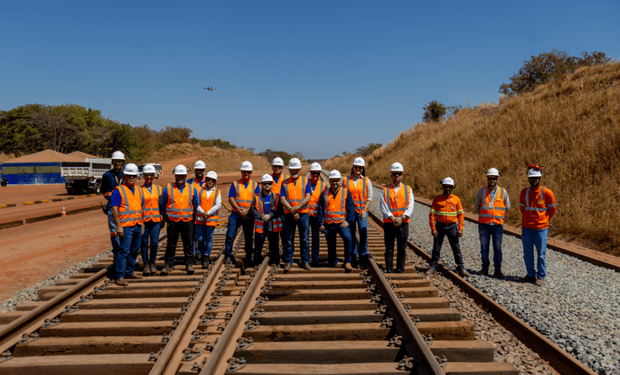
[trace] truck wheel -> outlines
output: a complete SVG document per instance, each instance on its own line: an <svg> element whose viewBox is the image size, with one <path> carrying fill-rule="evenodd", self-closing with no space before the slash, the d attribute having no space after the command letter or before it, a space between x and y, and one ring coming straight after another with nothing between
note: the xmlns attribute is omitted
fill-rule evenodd
<svg viewBox="0 0 620 375"><path fill-rule="evenodd" d="M98 195L101 194L101 182L98 181L95 185L94 189L94 193Z"/></svg>
<svg viewBox="0 0 620 375"><path fill-rule="evenodd" d="M67 193L70 195L74 195L75 193L75 188L71 187L73 188L67 189Z"/></svg>

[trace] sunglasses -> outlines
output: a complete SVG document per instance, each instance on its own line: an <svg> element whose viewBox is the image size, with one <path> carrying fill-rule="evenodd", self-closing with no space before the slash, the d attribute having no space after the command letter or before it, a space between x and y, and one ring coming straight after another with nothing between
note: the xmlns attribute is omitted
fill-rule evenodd
<svg viewBox="0 0 620 375"><path fill-rule="evenodd" d="M242 171L243 174L252 174L252 171Z"/></svg>
<svg viewBox="0 0 620 375"><path fill-rule="evenodd" d="M496 177L492 178L488 178L488 180L494 181L499 179Z"/></svg>
<svg viewBox="0 0 620 375"><path fill-rule="evenodd" d="M357 169L362 169L365 167L359 166L355 166L352 168Z"/></svg>
<svg viewBox="0 0 620 375"><path fill-rule="evenodd" d="M320 174L320 172L312 172L311 175L315 176L319 176Z"/></svg>
<svg viewBox="0 0 620 375"><path fill-rule="evenodd" d="M395 176L400 176L404 173L400 172L392 172L392 175Z"/></svg>
<svg viewBox="0 0 620 375"><path fill-rule="evenodd" d="M282 169L285 167L281 166L272 166L273 168L278 169Z"/></svg>
<svg viewBox="0 0 620 375"><path fill-rule="evenodd" d="M130 179L134 178L138 178L138 176L136 175L127 175L127 178Z"/></svg>
<svg viewBox="0 0 620 375"><path fill-rule="evenodd" d="M208 179L204 179L208 182L216 182L216 180L207 178Z"/></svg>
<svg viewBox="0 0 620 375"><path fill-rule="evenodd" d="M263 186L270 186L273 184L270 182L263 182L263 184L262 182Z"/></svg>

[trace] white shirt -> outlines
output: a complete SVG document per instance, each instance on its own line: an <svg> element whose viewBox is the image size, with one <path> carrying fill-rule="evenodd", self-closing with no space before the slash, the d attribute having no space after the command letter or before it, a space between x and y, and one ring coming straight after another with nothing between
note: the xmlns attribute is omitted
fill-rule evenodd
<svg viewBox="0 0 620 375"><path fill-rule="evenodd" d="M390 210L388 203L387 204L386 199L383 189L381 193L382 197L380 203L380 208L383 215L385 219L393 217L393 215ZM404 213L404 216L411 217L414 209L414 196L411 188L410 190L409 195L409 202L407 207ZM397 188L390 182L396 195L400 189L403 185L401 182Z"/></svg>
<svg viewBox="0 0 620 375"><path fill-rule="evenodd" d="M211 216L221 208L221 194L219 194L216 198L213 206L207 213L208 216ZM215 190L215 185L213 188L209 189L205 189L207 195L207 199L209 199L211 194L213 194ZM197 212L201 214L205 211L199 206ZM196 218L199 221L203 221L201 216L200 218L200 216Z"/></svg>
<svg viewBox="0 0 620 375"><path fill-rule="evenodd" d="M369 178L367 182L368 193L368 197L367 201L372 201L373 197L373 188L372 183ZM357 186L357 183L360 178L359 178L354 175L351 175L353 176L349 176L353 179L353 181Z"/></svg>

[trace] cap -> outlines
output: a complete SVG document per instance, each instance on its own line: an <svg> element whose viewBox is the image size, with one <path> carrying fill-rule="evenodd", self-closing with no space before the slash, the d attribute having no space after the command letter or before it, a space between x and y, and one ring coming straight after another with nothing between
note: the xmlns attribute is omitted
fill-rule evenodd
<svg viewBox="0 0 620 375"><path fill-rule="evenodd" d="M143 175L144 174L150 173L155 174L156 172L156 171L155 167L151 164L145 164L142 170Z"/></svg>
<svg viewBox="0 0 620 375"><path fill-rule="evenodd" d="M212 179L217 180L218 176L217 178L217 173L214 171L209 171L208 173L207 171L206 178L208 178Z"/></svg>
<svg viewBox="0 0 620 375"><path fill-rule="evenodd" d="M128 175L138 175L139 172L138 169L137 165L133 163L130 163L125 165L123 170L123 174Z"/></svg>
<svg viewBox="0 0 620 375"><path fill-rule="evenodd" d="M111 157L112 160L125 160L125 155L120 151L114 151Z"/></svg>
<svg viewBox="0 0 620 375"><path fill-rule="evenodd" d="M392 172L404 172L404 169L401 163L397 162L396 162L391 165L390 170Z"/></svg>
<svg viewBox="0 0 620 375"><path fill-rule="evenodd" d="M273 159L271 165L274 166L284 166L283 158L277 157Z"/></svg>
<svg viewBox="0 0 620 375"><path fill-rule="evenodd" d="M202 160L199 160L195 162L194 166L194 170L199 169L206 169L206 165L205 164Z"/></svg>
<svg viewBox="0 0 620 375"><path fill-rule="evenodd" d="M332 170L329 174L329 179L341 179L341 173L337 170Z"/></svg>
<svg viewBox="0 0 620 375"><path fill-rule="evenodd" d="M244 161L241 165L240 171L253 171L253 167L252 163L248 161Z"/></svg>
<svg viewBox="0 0 620 375"><path fill-rule="evenodd" d="M454 180L452 178L448 177L447 177L440 181L441 185L448 185L455 186Z"/></svg>
<svg viewBox="0 0 620 375"><path fill-rule="evenodd" d="M361 157L356 157L353 162L353 166L360 166L365 167L365 160Z"/></svg>
<svg viewBox="0 0 620 375"><path fill-rule="evenodd" d="M188 173L187 169L184 165L180 164L173 169L173 174L176 175L187 175Z"/></svg>
<svg viewBox="0 0 620 375"><path fill-rule="evenodd" d="M269 174L264 174L261 179L261 183L267 182L271 182L273 183L274 181L271 175Z"/></svg>
<svg viewBox="0 0 620 375"><path fill-rule="evenodd" d="M290 169L301 169L301 161L297 158L293 158L289 160L288 167Z"/></svg>

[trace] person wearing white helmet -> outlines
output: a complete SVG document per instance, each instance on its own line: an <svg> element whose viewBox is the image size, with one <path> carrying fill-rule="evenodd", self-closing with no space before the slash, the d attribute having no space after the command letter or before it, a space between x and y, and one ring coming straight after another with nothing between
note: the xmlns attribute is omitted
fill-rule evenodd
<svg viewBox="0 0 620 375"><path fill-rule="evenodd" d="M263 260L262 251L265 239L269 238L269 263L277 265L280 263L279 244L279 234L283 229L281 217L282 213L281 206L277 197L273 190L274 181L272 175L266 174L261 177L261 193L254 196L252 204L252 211L255 222L254 226L255 230L254 255L252 262L255 267L259 267Z"/></svg>
<svg viewBox="0 0 620 375"><path fill-rule="evenodd" d="M471 275L465 270L462 255L460 248L459 239L463 235L464 219L464 211L460 199L452 193L455 186L454 179L447 177L440 181L443 190L443 194L437 196L433 199L429 215L429 221L434 241L430 266L427 275L436 272L436 267L439 261L442 244L445 237L447 237L453 253L458 272L461 277L468 277Z"/></svg>
<svg viewBox="0 0 620 375"><path fill-rule="evenodd" d="M226 264L233 264L235 260L232 251L233 242L239 228L243 228L245 242L244 246L245 250L245 267L252 267L253 245L254 219L252 216L251 205L254 195L260 193L260 188L256 182L251 179L253 168L252 163L248 161L244 161L240 166L241 176L240 180L234 182L229 188L228 201L234 211L230 213L226 237L226 242L224 251Z"/></svg>
<svg viewBox="0 0 620 375"><path fill-rule="evenodd" d="M187 184L194 186L198 192L200 191L205 182L206 164L201 160L199 160L194 163L194 171L195 177L193 178L187 179ZM193 232L192 248L194 255L194 264L199 264L200 260L199 253L196 245L197 235L197 230L196 225L194 225Z"/></svg>
<svg viewBox="0 0 620 375"><path fill-rule="evenodd" d="M355 209L354 202L350 193L347 189L341 186L342 176L338 170L332 170L329 175L329 181L330 187L325 189L319 197L317 219L320 231L326 233L328 248L328 266L332 267L336 267L338 263L338 259L336 249L337 234L340 234L344 244L344 268L349 273L353 268L351 264L352 258L352 234L350 230L350 223L355 219Z"/></svg>
<svg viewBox="0 0 620 375"><path fill-rule="evenodd" d="M105 173L102 177L101 193L108 202L104 209L105 212L108 216L108 225L110 232L110 236L112 247L113 256L115 257L118 249L119 243L117 236L117 228L112 214L110 201L112 193L118 185L122 184L123 178L123 166L125 162L125 155L119 151L115 151L111 156L112 164L113 168Z"/></svg>
<svg viewBox="0 0 620 375"><path fill-rule="evenodd" d="M292 268L293 262L295 229L299 230L300 254L300 266L308 271L311 270L309 255L309 211L307 205L310 200L311 194L311 190L310 185L305 177L300 175L301 167L301 161L297 158L293 158L289 160L288 166L290 177L283 182L280 193L280 202L284 209L284 234L285 239L283 255L285 266L284 270L288 271Z"/></svg>
<svg viewBox="0 0 620 375"><path fill-rule="evenodd" d="M141 247L143 266L143 275L155 274L157 271L155 264L157 257L159 236L163 224L159 210L159 201L162 191L162 187L153 184L156 172L155 167L151 164L146 164L142 170L144 181L142 188L144 199L143 219L144 223L144 230L142 236ZM149 238L150 240L150 253L149 250Z"/></svg>
<svg viewBox="0 0 620 375"><path fill-rule="evenodd" d="M194 225L196 229L196 239L198 247L198 253L200 257L201 268L206 269L208 266L213 244L213 234L219 220L219 216L218 212L221 207L221 191L216 188L217 178L217 174L213 171L209 171L206 175L204 183L199 190L198 196L200 201L199 205L204 213L201 214L197 213L195 218Z"/></svg>
<svg viewBox="0 0 620 375"><path fill-rule="evenodd" d="M203 214L199 201L198 193L195 187L186 183L186 179L188 172L186 167L180 164L175 167L173 171L176 181L165 186L159 200L160 213L167 226L167 245L165 255L165 265L162 271L163 274L168 274L173 270L174 260L179 236L181 237L183 246L185 269L188 273L194 273L193 262L194 257L192 248L194 213Z"/></svg>
<svg viewBox="0 0 620 375"><path fill-rule="evenodd" d="M395 161L390 168L391 178L392 182L383 186L380 204L380 208L383 215L384 229L385 259L386 265L385 267L386 273L405 273L406 250L406 246L408 238L409 221L414 209L414 196L411 187L402 182L404 169L401 163ZM396 269L394 269L394 245L395 241L397 246L397 254Z"/></svg>
<svg viewBox="0 0 620 375"><path fill-rule="evenodd" d="M498 181L500 174L496 168L491 168L486 172L487 182L487 186L479 190L475 199L474 212L479 214L478 225L481 250L482 269L476 273L479 275L488 275L490 263L489 258L490 243L492 237L493 247L494 277L500 279L504 279L505 277L501 270L502 258L502 254L501 247L502 243L504 218L507 211L510 210L510 202L508 194L505 188L498 187Z"/></svg>
<svg viewBox="0 0 620 375"><path fill-rule="evenodd" d="M544 280L546 276L546 253L549 222L556 212L557 206L554 194L550 189L540 185L542 174L542 169L537 165L530 163L527 174L530 186L520 192L520 211L522 215L522 241L527 275L520 280L526 282L532 282L539 286L544 286ZM537 270L535 266L534 253L534 245L537 250Z"/></svg>
<svg viewBox="0 0 620 375"><path fill-rule="evenodd" d="M322 170L320 163L313 162L310 167L310 179L309 179L311 191L311 197L308 204L309 212L309 223L312 235L311 238L311 257L312 261L311 266L318 266L320 247L320 233L318 219L318 204L320 196L328 186L320 177Z"/></svg>
<svg viewBox="0 0 620 375"><path fill-rule="evenodd" d="M124 183L116 187L111 196L111 208L113 217L118 230L119 245L114 264L115 283L120 286L128 286L126 279L142 279L142 276L134 274L137 256L140 249L142 232L144 199L141 187L135 186L138 176L138 168L134 163L130 163L124 166L123 175Z"/></svg>
<svg viewBox="0 0 620 375"><path fill-rule="evenodd" d="M283 173L284 167L284 163L283 159L279 157L275 157L271 162L272 168L272 173L271 175L274 181L273 185L272 190L275 194L279 200L281 188L283 182L290 177L287 173ZM279 231L281 243L284 245L286 241L285 234L285 230ZM281 219L284 224L284 218L282 215Z"/></svg>
<svg viewBox="0 0 620 375"><path fill-rule="evenodd" d="M349 191L354 201L356 214L355 219L351 224L351 230L353 241L353 253L352 257L353 267L357 267L358 257L361 263L367 263L368 259L367 255L368 247L367 233L368 223L368 214L367 212L373 198L373 192L372 183L365 173L365 160L361 157L354 158L350 176L344 181L344 185ZM359 227L360 240L359 245L355 233Z"/></svg>

